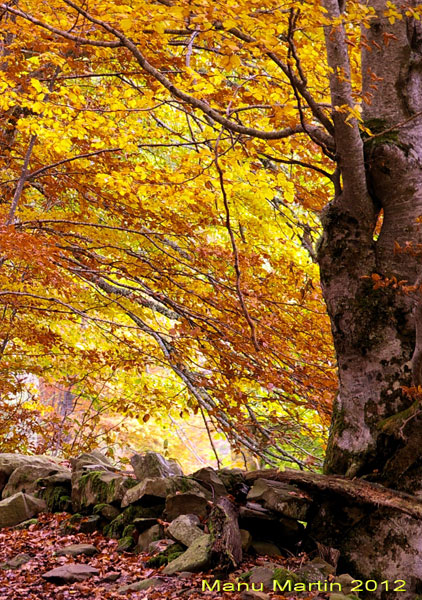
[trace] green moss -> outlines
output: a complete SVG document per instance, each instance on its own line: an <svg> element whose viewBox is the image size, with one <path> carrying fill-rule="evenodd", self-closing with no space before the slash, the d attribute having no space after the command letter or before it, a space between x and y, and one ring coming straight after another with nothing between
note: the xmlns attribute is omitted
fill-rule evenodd
<svg viewBox="0 0 422 600"><path fill-rule="evenodd" d="M130 551L135 546L135 542L132 536L128 535L129 536L122 537L119 541L117 548L118 553L119 552L123 552Z"/></svg>
<svg viewBox="0 0 422 600"><path fill-rule="evenodd" d="M81 477L79 483L81 491L82 504L87 504L87 497L86 490L88 486L95 494L100 503L105 503L114 495L116 483L116 479L112 479L108 482L103 481L102 478L106 472L103 471L92 471L87 473Z"/></svg>
<svg viewBox="0 0 422 600"><path fill-rule="evenodd" d="M131 524L130 524L126 526L123 531L122 537L132 536L133 532L137 530L136 529L135 525Z"/></svg>
<svg viewBox="0 0 422 600"><path fill-rule="evenodd" d="M377 428L384 433L391 435L399 436L401 427L405 422L409 420L413 417L419 412L421 403L420 399L416 399L412 405L405 409L393 415L382 420L377 424Z"/></svg>
<svg viewBox="0 0 422 600"><path fill-rule="evenodd" d="M95 505L93 509L93 513L96 514L101 514L101 511L106 507L110 506L109 504L105 503L100 503L96 505Z"/></svg>
<svg viewBox="0 0 422 600"><path fill-rule="evenodd" d="M184 553L185 549L181 545L176 543L171 545L167 549L153 557L149 559L145 564L149 567L158 568L169 563L179 556Z"/></svg>
<svg viewBox="0 0 422 600"><path fill-rule="evenodd" d="M130 505L103 529L103 533L106 537L118 539L122 536L126 526L132 524L135 519L140 518L160 516L163 509L163 505L160 509L160 511L157 515L157 507L146 507L134 505Z"/></svg>
<svg viewBox="0 0 422 600"><path fill-rule="evenodd" d="M304 578L299 578L296 574L289 570L281 567L275 569L273 575L273 579L281 585L290 580L293 584L300 582L307 583L302 581Z"/></svg>
<svg viewBox="0 0 422 600"><path fill-rule="evenodd" d="M241 574L238 578L239 581L244 582L248 582L252 573L252 571L248 571L246 572Z"/></svg>
<svg viewBox="0 0 422 600"><path fill-rule="evenodd" d="M51 486L46 488L39 493L39 496L45 500L47 507L50 512L58 512L69 511L71 507L71 499L68 493L68 489L63 486L59 486L55 487Z"/></svg>

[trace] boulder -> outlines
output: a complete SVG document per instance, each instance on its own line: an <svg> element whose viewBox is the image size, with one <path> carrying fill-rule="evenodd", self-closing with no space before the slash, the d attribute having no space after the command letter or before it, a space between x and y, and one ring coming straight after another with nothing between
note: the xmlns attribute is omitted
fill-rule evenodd
<svg viewBox="0 0 422 600"><path fill-rule="evenodd" d="M111 504L115 503L120 505L122 499L130 488L137 484L133 478L128 477L108 471L95 471L79 471L72 474L72 500L73 510L78 512L83 511L102 503L107 504Z"/></svg>
<svg viewBox="0 0 422 600"><path fill-rule="evenodd" d="M120 514L120 510L116 507L105 503L101 503L94 506L93 513L99 515L108 521L112 521Z"/></svg>
<svg viewBox="0 0 422 600"><path fill-rule="evenodd" d="M203 531L198 527L199 523L199 519L196 515L192 515L181 515L171 522L167 530L169 535L177 541L188 547L199 537L203 536Z"/></svg>
<svg viewBox="0 0 422 600"><path fill-rule="evenodd" d="M312 501L310 496L295 486L281 482L263 479L260 478L255 481L247 496L248 501L262 504L266 508L282 515L286 517L298 520L306 520L307 514Z"/></svg>
<svg viewBox="0 0 422 600"><path fill-rule="evenodd" d="M117 591L118 594L125 594L128 592L140 591L161 586L165 582L165 578L155 577L150 578L135 582L131 584L119 587Z"/></svg>
<svg viewBox="0 0 422 600"><path fill-rule="evenodd" d="M263 592L262 592L250 590L246 590L242 592L240 596L241 600L270 600L270 595Z"/></svg>
<svg viewBox="0 0 422 600"><path fill-rule="evenodd" d="M295 545L303 538L304 528L297 520L281 516L260 506L260 510L256 509L253 503L248 502L246 507L240 507L239 514L239 524L240 528L248 530L251 534L254 540L274 541L280 547L284 549L292 549L296 550Z"/></svg>
<svg viewBox="0 0 422 600"><path fill-rule="evenodd" d="M56 556L71 556L73 557L81 555L85 555L90 556L94 555L98 553L98 551L96 547L90 544L85 544L75 544L63 547L56 552Z"/></svg>
<svg viewBox="0 0 422 600"><path fill-rule="evenodd" d="M259 555L276 556L280 556L282 553L279 547L275 544L271 542L267 541L253 540L251 545L254 551Z"/></svg>
<svg viewBox="0 0 422 600"><path fill-rule="evenodd" d="M210 467L206 467L197 471L190 476L191 477L196 480L199 480L201 484L209 491L213 498L217 498L221 496L227 495L227 490L222 480L214 470Z"/></svg>
<svg viewBox="0 0 422 600"><path fill-rule="evenodd" d="M64 535L79 533L92 533L101 529L101 517L98 515L85 516L77 513L65 519L60 523L59 528L60 533Z"/></svg>
<svg viewBox="0 0 422 600"><path fill-rule="evenodd" d="M242 551L246 553L249 549L252 543L252 536L250 532L244 529L240 529L240 532L242 544Z"/></svg>
<svg viewBox="0 0 422 600"><path fill-rule="evenodd" d="M42 500L34 497L30 495L20 492L1 501L0 502L0 528L7 527L11 527L23 522L46 510L46 503Z"/></svg>
<svg viewBox="0 0 422 600"><path fill-rule="evenodd" d="M161 540L163 537L163 529L161 525L156 524L151 527L139 535L138 541L136 547L136 551L140 552L144 552L148 550L151 543L155 541Z"/></svg>
<svg viewBox="0 0 422 600"><path fill-rule="evenodd" d="M182 571L197 572L204 570L210 565L210 551L212 542L210 534L203 534L201 537L197 538L189 548L182 554L172 561L164 568L163 573L169 575Z"/></svg>
<svg viewBox="0 0 422 600"><path fill-rule="evenodd" d="M124 509L115 519L105 526L103 532L105 536L116 539L120 538L126 526L130 524L135 524L135 520L138 519L154 517L155 518L161 516L164 508L164 504L148 507L141 506L139 505L133 504ZM154 521L150 526L156 522L156 518Z"/></svg>
<svg viewBox="0 0 422 600"><path fill-rule="evenodd" d="M18 467L11 474L2 492L2 498L4 499L20 492L31 494L38 490L41 487L38 480L42 478L54 475L60 472L65 473L70 485L70 471L60 466L53 463L47 463L43 465L26 465Z"/></svg>
<svg viewBox="0 0 422 600"><path fill-rule="evenodd" d="M236 496L239 492L243 490L247 492L248 488L245 486L244 471L238 468L231 469L227 468L224 468L217 471L217 475L223 483L228 493Z"/></svg>
<svg viewBox="0 0 422 600"><path fill-rule="evenodd" d="M159 498L164 502L168 496L177 492L192 492L200 495L207 496L207 491L194 481L184 477L170 477L166 478L148 478L139 483L127 491L123 498L121 506L125 507L137 502L141 503L145 506L156 504Z"/></svg>
<svg viewBox="0 0 422 600"><path fill-rule="evenodd" d="M205 518L209 511L209 504L206 498L202 494L187 492L188 493L171 494L166 497L165 514L168 520L171 521L182 515L191 514L201 518Z"/></svg>
<svg viewBox="0 0 422 600"><path fill-rule="evenodd" d="M305 564L301 568L296 571L296 575L301 579L299 580L305 583L308 582L324 582L328 577L317 567L310 562Z"/></svg>
<svg viewBox="0 0 422 600"><path fill-rule="evenodd" d="M22 553L17 555L5 562L0 563L0 569L7 570L11 569L12 570L20 568L24 564L32 560L32 557L25 553Z"/></svg>
<svg viewBox="0 0 422 600"><path fill-rule="evenodd" d="M38 479L36 483L37 489L37 496L45 500L49 512L60 512L64 511L69 512L72 506L71 499L71 472L67 470Z"/></svg>
<svg viewBox="0 0 422 600"><path fill-rule="evenodd" d="M102 579L102 581L107 582L113 582L120 578L121 577L121 573L118 571L108 571L110 572L106 573Z"/></svg>
<svg viewBox="0 0 422 600"><path fill-rule="evenodd" d="M28 456L20 454L6 453L2 453L0 456L0 490L2 490L14 470L20 467L43 466L50 465L53 467L60 468L59 459L43 456Z"/></svg>
<svg viewBox="0 0 422 600"><path fill-rule="evenodd" d="M166 459L158 453L154 452L147 452L143 454L136 454L131 457L130 461L137 479L142 482L144 479L157 478L164 478L176 476L183 476L183 471L174 459Z"/></svg>
<svg viewBox="0 0 422 600"><path fill-rule="evenodd" d="M135 545L135 541L132 535L126 535L119 540L117 548L117 552L129 552L133 549Z"/></svg>
<svg viewBox="0 0 422 600"><path fill-rule="evenodd" d="M334 582L340 584L342 593L346 594L346 595L351 593L354 588L356 588L356 580L349 574L342 574L336 577L335 576Z"/></svg>
<svg viewBox="0 0 422 600"><path fill-rule="evenodd" d="M164 549L154 556L148 559L145 563L147 567L159 568L168 564L174 560L185 552L185 548L180 544L176 543L171 540L172 544L167 544ZM155 542L158 543L163 541L163 540Z"/></svg>
<svg viewBox="0 0 422 600"><path fill-rule="evenodd" d="M154 541L149 544L147 551L150 553L162 553L169 550L170 547L175 545L177 543L173 540L169 539L159 539L161 540Z"/></svg>
<svg viewBox="0 0 422 600"><path fill-rule="evenodd" d="M142 533L153 526L157 524L157 519L155 518L137 518L133 520L133 524L138 532Z"/></svg>
<svg viewBox="0 0 422 600"><path fill-rule="evenodd" d="M44 573L42 576L46 581L60 585L64 585L83 581L94 576L99 575L100 571L97 569L88 565L82 564L67 564Z"/></svg>
<svg viewBox="0 0 422 600"><path fill-rule="evenodd" d="M314 567L320 571L326 578L330 575L334 575L336 570L334 566L330 564L326 561L319 557L316 557L307 564L313 567ZM351 577L347 575L346 575L346 577Z"/></svg>
<svg viewBox="0 0 422 600"><path fill-rule="evenodd" d="M90 451L92 452L82 454L76 458L71 458L70 461L73 472L84 470L85 467L96 466L100 466L104 468L97 470L108 470L113 471L115 470L109 458L107 458L104 454L97 450Z"/></svg>
<svg viewBox="0 0 422 600"><path fill-rule="evenodd" d="M274 568L266 566L257 566L252 568L250 574L249 579L249 583L254 584L256 588L262 583L264 590L273 590Z"/></svg>

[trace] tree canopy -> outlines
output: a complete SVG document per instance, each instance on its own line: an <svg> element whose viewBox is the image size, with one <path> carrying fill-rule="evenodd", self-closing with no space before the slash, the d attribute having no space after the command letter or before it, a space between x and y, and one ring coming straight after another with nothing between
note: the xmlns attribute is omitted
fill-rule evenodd
<svg viewBox="0 0 422 600"><path fill-rule="evenodd" d="M154 412L166 412L176 405L188 415L204 410L216 427L253 452L266 450L266 460L310 461L304 440L309 433L319 436L327 425L336 384L332 344L318 280L315 244L320 234L320 213L341 184L334 138L334 121L341 119L346 136L353 136L359 121L362 136L375 134L361 119L362 104L372 102L361 86L360 49L369 43L364 33L376 13L373 7L349 0L345 14L335 2L288 2L242 0L230 3L201 0L120 0L79 2L55 0L44 3L24 0L0 4L3 42L0 72L1 146L2 174L0 300L2 306L0 382L5 411L17 409L7 402L26 386L29 373L60 383L77 396L146 422ZM333 104L329 91L334 67L327 65L325 35L346 36L351 61L337 59L335 79L348 92ZM399 9L387 1L383 15L392 23L410 13L417 19L422 11L414 7ZM375 73L369 73L375 90L379 81ZM385 35L384 45L392 44L394 35Z"/></svg>

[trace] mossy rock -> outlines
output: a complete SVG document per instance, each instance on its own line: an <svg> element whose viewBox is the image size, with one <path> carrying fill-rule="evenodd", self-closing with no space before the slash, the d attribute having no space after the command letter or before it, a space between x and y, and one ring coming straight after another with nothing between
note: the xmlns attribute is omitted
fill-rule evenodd
<svg viewBox="0 0 422 600"><path fill-rule="evenodd" d="M165 506L163 505L152 507L145 507L137 505L130 505L112 521L104 527L103 534L107 537L117 539L121 538L124 530L126 526L132 524L138 518L155 517L160 516Z"/></svg>
<svg viewBox="0 0 422 600"><path fill-rule="evenodd" d="M158 568L162 566L167 564L179 556L184 553L185 549L182 545L175 543L177 544L173 544L166 549L155 556L151 558L146 562L146 566L154 568Z"/></svg>
<svg viewBox="0 0 422 600"><path fill-rule="evenodd" d="M45 500L49 512L69 512L72 506L72 502L70 497L68 488L63 486L59 486L55 487L51 486L52 487L47 487L39 492L38 496Z"/></svg>
<svg viewBox="0 0 422 600"><path fill-rule="evenodd" d="M38 523L38 519L36 518L31 518L33 519L29 519L13 527L12 529L17 530L23 530L28 528L32 525L36 525Z"/></svg>
<svg viewBox="0 0 422 600"><path fill-rule="evenodd" d="M116 507L109 504L103 503L95 505L93 510L93 514L98 514L108 521L112 521L120 514L120 510Z"/></svg>
<svg viewBox="0 0 422 600"><path fill-rule="evenodd" d="M126 535L120 539L117 547L117 551L120 552L127 552L133 549L135 545L135 543L134 538L130 535Z"/></svg>
<svg viewBox="0 0 422 600"><path fill-rule="evenodd" d="M97 470L88 472L84 474L80 473L73 474L72 479L72 500L74 509L87 511L90 508L102 503L120 506L121 500L129 489L136 486L137 482L133 478L127 477L108 471Z"/></svg>
<svg viewBox="0 0 422 600"><path fill-rule="evenodd" d="M133 538L133 532L137 530L136 529L135 525L131 524L130 524L126 526L123 531L122 537L132 536Z"/></svg>
<svg viewBox="0 0 422 600"><path fill-rule="evenodd" d="M302 582L302 578L301 578L295 573L289 570L282 567L278 567L274 569L273 580L277 581L281 585L289 581L293 584L297 583Z"/></svg>

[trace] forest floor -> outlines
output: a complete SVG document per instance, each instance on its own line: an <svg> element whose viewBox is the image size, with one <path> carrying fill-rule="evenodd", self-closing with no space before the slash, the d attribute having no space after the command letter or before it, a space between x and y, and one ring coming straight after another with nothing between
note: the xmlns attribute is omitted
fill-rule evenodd
<svg viewBox="0 0 422 600"><path fill-rule="evenodd" d="M211 571L182 577L177 575L168 578L165 584L158 588L121 594L117 591L120 587L142 579L159 576L162 570L149 568L144 563L151 555L117 552L117 541L106 538L99 533L87 534L64 535L60 533L59 524L68 514L41 514L37 522L26 529L3 529L0 533L0 563L7 561L20 554L27 554L29 558L27 562L17 569L8 569L0 568L0 600L71 600L141 599L150 600L172 599L195 600L245 600L246 596L236 592L202 591L202 580L212 581L216 575ZM99 570L100 574L84 581L67 585L59 585L47 582L41 576L48 571L69 563L87 564ZM95 556L80 555L74 558L67 556L57 556L56 552L64 546L82 543L94 544L99 551ZM224 581L234 581L240 574L269 561L274 562L274 558L247 556L237 571L225 577ZM287 568L295 569L308 559L304 554L299 557L277 558L276 562ZM270 593L267 597L273 600L296 600L297 596ZM300 600L329 597L321 593L302 596ZM250 594L250 600L261 597L259 593Z"/></svg>

